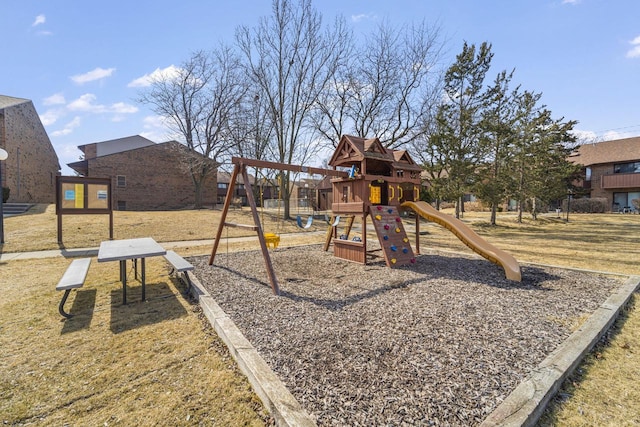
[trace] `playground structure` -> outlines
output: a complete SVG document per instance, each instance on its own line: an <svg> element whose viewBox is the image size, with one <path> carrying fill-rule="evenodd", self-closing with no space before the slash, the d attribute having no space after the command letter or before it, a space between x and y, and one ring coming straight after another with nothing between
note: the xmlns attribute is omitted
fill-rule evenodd
<svg viewBox="0 0 640 427"><path fill-rule="evenodd" d="M332 217L329 222L324 248L326 252L333 241L334 256L351 261L366 264L367 258L367 220L370 215L387 266L391 268L414 263L416 259L404 227L401 214L407 209L412 209L417 213L415 221L416 233L415 251L420 254L419 237L420 217L438 223L453 233L472 250L502 267L508 280L521 281L520 266L511 255L495 247L479 236L461 221L439 212L424 202L419 201L421 167L414 162L409 153L403 150L392 150L385 148L377 138L367 139L344 134L328 164L334 169L325 169L233 157L234 168L208 265L213 264L224 226L246 228L257 232L271 286L274 294L279 295L279 288L267 246L277 247L273 233L264 233L259 218L256 204L246 168L248 166L332 176ZM230 194L239 176L243 179L255 225L227 223L226 218L231 200ZM361 219L361 235L350 238L355 217ZM338 235L339 218L347 218L347 223L342 233ZM299 216L298 225L302 228L308 228L312 222L311 217L304 226Z"/></svg>

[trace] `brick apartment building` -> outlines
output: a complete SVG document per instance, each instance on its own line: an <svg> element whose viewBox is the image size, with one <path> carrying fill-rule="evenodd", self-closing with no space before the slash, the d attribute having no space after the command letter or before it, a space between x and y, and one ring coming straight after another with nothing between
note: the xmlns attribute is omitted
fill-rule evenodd
<svg viewBox="0 0 640 427"><path fill-rule="evenodd" d="M2 180L2 185L10 189L9 203L55 203L55 178L60 172L59 160L31 100L0 95L0 147L8 153L8 158L1 164Z"/></svg>
<svg viewBox="0 0 640 427"><path fill-rule="evenodd" d="M640 203L640 137L629 138L582 145L568 158L571 161L584 167L583 187L590 192L590 198L605 198L612 212L638 212L633 201L637 199Z"/></svg>
<svg viewBox="0 0 640 427"><path fill-rule="evenodd" d="M194 207L195 200L194 184L182 160L189 153L185 146L175 141L156 143L138 135L123 138L83 145L78 147L84 154L84 160L67 165L84 177L110 178L112 182L112 198L114 209L119 210L168 210ZM202 196L204 205L213 206L216 200L215 175L205 182Z"/></svg>

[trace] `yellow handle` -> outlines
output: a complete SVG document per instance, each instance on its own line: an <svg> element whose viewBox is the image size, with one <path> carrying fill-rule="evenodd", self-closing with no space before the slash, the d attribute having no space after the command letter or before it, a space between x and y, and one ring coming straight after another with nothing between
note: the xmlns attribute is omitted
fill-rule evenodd
<svg viewBox="0 0 640 427"><path fill-rule="evenodd" d="M400 186L398 186L399 194L399 200L402 200L403 198L403 188Z"/></svg>
<svg viewBox="0 0 640 427"><path fill-rule="evenodd" d="M393 200L395 196L395 190L393 186L390 186L389 188L391 191L391 196L389 197L389 201Z"/></svg>
<svg viewBox="0 0 640 427"><path fill-rule="evenodd" d="M414 186L414 201L418 201L419 199L419 188L418 186Z"/></svg>
<svg viewBox="0 0 640 427"><path fill-rule="evenodd" d="M368 199L370 203L373 203L372 198L371 190L372 186L371 184L368 185L369 189L369 194Z"/></svg>

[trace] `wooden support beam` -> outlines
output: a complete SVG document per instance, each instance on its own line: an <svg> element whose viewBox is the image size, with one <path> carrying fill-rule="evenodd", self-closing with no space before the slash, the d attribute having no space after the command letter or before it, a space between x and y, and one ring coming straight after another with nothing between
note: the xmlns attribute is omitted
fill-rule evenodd
<svg viewBox="0 0 640 427"><path fill-rule="evenodd" d="M218 227L209 261L209 265L212 265L214 261L219 244L222 233L225 223L226 218L230 205L232 198L235 185L241 166L236 164L232 173L229 183L229 185L225 199L219 225Z"/></svg>
<svg viewBox="0 0 640 427"><path fill-rule="evenodd" d="M327 169L297 165L265 161L238 157L232 157L232 163L236 165L242 165L254 167L289 171L332 176L343 177L347 177L350 175L345 171L339 171L332 169Z"/></svg>
<svg viewBox="0 0 640 427"><path fill-rule="evenodd" d="M264 235L259 218L257 207L254 197L252 186L249 180L246 168L243 164L241 170L244 183L247 194L247 199L249 203L254 221L257 228L257 232L266 268L270 281L274 295L279 295L279 287L268 249L266 243Z"/></svg>

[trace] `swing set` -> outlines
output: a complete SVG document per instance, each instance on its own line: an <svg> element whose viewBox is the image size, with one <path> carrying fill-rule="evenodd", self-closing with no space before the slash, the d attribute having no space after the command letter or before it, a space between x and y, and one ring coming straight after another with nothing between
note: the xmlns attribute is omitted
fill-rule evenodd
<svg viewBox="0 0 640 427"><path fill-rule="evenodd" d="M248 229L257 233L267 272L273 293L279 295L279 287L269 252L267 242L271 241L269 245L278 246L274 243L277 237L279 243L279 236L273 233L264 233L247 170L247 166L284 171L301 172L313 174L327 175L342 178L348 177L348 172L342 171L273 162L237 157L232 157L234 168L230 181L213 247L209 261L209 265L213 265L224 227L232 227ZM248 202L251 209L254 225L241 224L226 222L228 212L233 196L233 190L240 175L245 186ZM310 228L313 218L309 218L306 225L302 225L302 220L299 215L296 222L303 228Z"/></svg>
<svg viewBox="0 0 640 427"><path fill-rule="evenodd" d="M377 138L367 139L343 134L328 164L335 169L326 169L234 157L232 161L234 167L210 259L209 265L213 264L224 227L238 227L256 231L259 241L273 293L279 295L279 288L267 244L276 247L280 237L274 233L264 234L246 166L283 171L300 172L332 176L331 209L333 216L327 221L329 225L323 250L327 251L333 239L334 256L350 261L367 264L367 217L373 224L385 262L390 269L417 262L402 221L400 210L409 209L415 211L415 239L416 254L420 254L420 217L437 223L448 229L470 248L482 256L504 268L508 280L521 281L520 266L512 256L487 242L460 221L440 213L424 202L419 200L421 167L413 161L407 151L386 149ZM255 225L234 224L226 221L236 182L241 174ZM360 219L361 235L349 238L356 216ZM296 222L299 228L309 229L313 221L312 215L305 224L299 215ZM338 236L340 216L347 219L344 231ZM349 171L340 171L336 169L345 167Z"/></svg>

